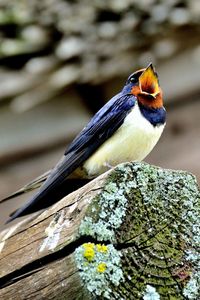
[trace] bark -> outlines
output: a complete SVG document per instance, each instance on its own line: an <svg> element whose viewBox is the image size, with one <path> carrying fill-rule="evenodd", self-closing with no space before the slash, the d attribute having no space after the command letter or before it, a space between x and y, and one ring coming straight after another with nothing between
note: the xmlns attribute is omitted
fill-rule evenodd
<svg viewBox="0 0 200 300"><path fill-rule="evenodd" d="M199 225L200 196L195 177L189 173L163 169L143 163L129 163L120 165L113 170L109 171L78 190L69 195L50 208L39 215L33 215L0 233L0 299L134 299L197 299L199 294Z"/></svg>

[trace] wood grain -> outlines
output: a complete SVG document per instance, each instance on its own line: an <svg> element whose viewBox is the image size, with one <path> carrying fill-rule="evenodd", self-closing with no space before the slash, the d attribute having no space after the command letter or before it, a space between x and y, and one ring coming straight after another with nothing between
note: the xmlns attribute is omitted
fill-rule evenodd
<svg viewBox="0 0 200 300"><path fill-rule="evenodd" d="M130 163L120 165L113 170L109 171L66 197L50 208L39 215L33 215L0 233L0 299L7 299L95 299L99 294L103 300L108 294L111 299L140 299L144 294L148 295L149 285L153 288L155 294L159 294L162 300L168 299L169 295L179 300L185 299L184 294L188 293L199 271L198 261L192 258L198 256L197 233L198 220L200 205L200 196L195 177L185 172L161 169L144 163Z"/></svg>

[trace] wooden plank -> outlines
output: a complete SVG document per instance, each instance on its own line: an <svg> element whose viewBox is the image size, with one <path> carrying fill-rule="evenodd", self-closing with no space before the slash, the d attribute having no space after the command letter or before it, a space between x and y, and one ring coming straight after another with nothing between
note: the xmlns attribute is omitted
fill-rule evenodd
<svg viewBox="0 0 200 300"><path fill-rule="evenodd" d="M0 276L2 277L17 269L23 268L26 264L43 257L51 253L52 249L62 247L63 244L67 245L73 241L82 218L82 214L84 215L86 208L92 197L93 198L102 185L107 174L103 174L98 180L93 181L78 191L71 194L37 217L34 215L28 223L23 221L14 225L11 229L1 233L1 243L0 247L1 251L0 262ZM52 240L51 237L55 232L59 233Z"/></svg>
<svg viewBox="0 0 200 300"><path fill-rule="evenodd" d="M59 202L38 216L34 215L0 233L0 298L10 300L14 298L22 300L29 299L79 299L84 300L101 298L102 299L131 299L138 300L142 297L154 294L164 300L170 296L174 299L181 300L190 293L194 283L198 285L198 260L193 258L199 254L197 239L198 235L197 231L199 212L199 190L195 177L185 172L161 169L144 163L127 163L107 172L85 186L64 198ZM197 296L198 291L194 289L192 293Z"/></svg>

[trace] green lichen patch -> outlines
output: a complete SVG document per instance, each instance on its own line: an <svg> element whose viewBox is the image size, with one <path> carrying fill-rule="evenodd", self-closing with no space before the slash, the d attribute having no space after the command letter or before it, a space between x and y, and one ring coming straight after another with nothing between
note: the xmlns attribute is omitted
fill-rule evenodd
<svg viewBox="0 0 200 300"><path fill-rule="evenodd" d="M200 295L200 271L199 271L194 274L184 288L183 293L183 295L189 299L194 300L199 299Z"/></svg>
<svg viewBox="0 0 200 300"><path fill-rule="evenodd" d="M98 241L106 241L114 244L116 256L121 252L123 255L119 264L124 280L119 281L119 285L115 286L111 281L107 280L107 289L112 292L112 299L142 299L147 286L155 288L161 299L196 299L189 295L193 285L199 293L199 283L196 278L199 271L200 252L199 254L200 234L200 196L198 187L194 176L182 171L165 170L145 163L128 163L117 167L108 178L101 193L93 200L80 227L79 235L90 235ZM84 276L85 271L81 269L84 285L87 280ZM98 270L107 270L103 263ZM88 283L93 284L93 280L88 276Z"/></svg>
<svg viewBox="0 0 200 300"><path fill-rule="evenodd" d="M111 284L116 287L118 286L121 281L123 281L123 276L121 266L121 255L111 244L109 245L89 243L86 243L76 249L75 254L75 258L78 268L80 272L80 277L84 283L84 287L90 292L95 300L97 296L101 296L106 299L110 299L110 295L113 293L110 287Z"/></svg>
<svg viewBox="0 0 200 300"><path fill-rule="evenodd" d="M160 300L160 295L157 293L155 288L149 285L147 285L146 288L143 298L143 300Z"/></svg>
<svg viewBox="0 0 200 300"><path fill-rule="evenodd" d="M127 244L127 248L123 250L122 265L126 284L126 288L122 294L125 298L134 299L140 299L144 290L146 285L156 287L156 290L162 299L187 299L189 291L188 284L194 285L194 279L199 271L200 251L199 253L200 235L200 196L198 187L194 176L185 172L180 171L166 170L145 164L135 163L137 164L129 164L123 168L120 168L120 172L126 171L129 175L129 181L131 180L133 187L127 196L128 198L127 214L120 229L116 233L117 240L118 242ZM199 284L196 279L195 283L199 292ZM132 286L131 296L127 292Z"/></svg>
<svg viewBox="0 0 200 300"><path fill-rule="evenodd" d="M125 188L123 189L119 188L118 184L109 179L103 190L94 200L92 204L89 208L86 216L82 222L79 229L79 235L88 235L93 237L101 241L110 241L115 242L115 230L120 227L126 214L126 209L128 201L125 194L126 193Z"/></svg>
<svg viewBox="0 0 200 300"><path fill-rule="evenodd" d="M115 233L117 229L119 229L122 224L126 214L126 210L128 203L127 193L129 193L132 186L132 184L127 182L127 174L124 172L123 174L115 172L110 176L100 194L94 199L87 212L86 216L82 222L79 229L79 236L86 235L94 238L99 241L109 241L113 243L116 241ZM110 244L109 248L112 249L112 257L110 256L110 260L108 264L104 265L105 261L99 262L99 266L94 268L93 264L89 264L83 268L82 260L77 261L77 252L76 255L77 267L81 270L80 274L83 282L87 289L94 294L110 298L111 290L113 295L115 294L116 298L120 299L116 290L116 286L123 281L123 273L121 267L121 252L116 250L114 246ZM105 267L105 272L97 272L97 270L103 270ZM82 250L78 250L79 255ZM115 266L115 270L114 272L113 266Z"/></svg>

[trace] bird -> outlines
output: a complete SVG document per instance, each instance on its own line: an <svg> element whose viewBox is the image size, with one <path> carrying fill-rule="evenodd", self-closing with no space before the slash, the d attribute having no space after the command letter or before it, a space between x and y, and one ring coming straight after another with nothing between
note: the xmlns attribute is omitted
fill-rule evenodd
<svg viewBox="0 0 200 300"><path fill-rule="evenodd" d="M124 86L119 93L114 96L93 116L89 122L74 139L65 151L63 156L52 170L48 171L34 180L26 186L28 190L41 185L37 193L26 203L12 214L6 223L8 223L17 218L45 208L60 200L57 196L62 188L67 185L67 180L71 174L76 177L92 179L103 173L112 167L124 162L137 161L142 161L151 151L158 141L162 133L166 123L166 111L163 105L163 93L159 83L158 76L152 63L150 63L146 68L140 69L130 75L126 81ZM26 192L24 188L11 195L10 198L21 193Z"/></svg>

